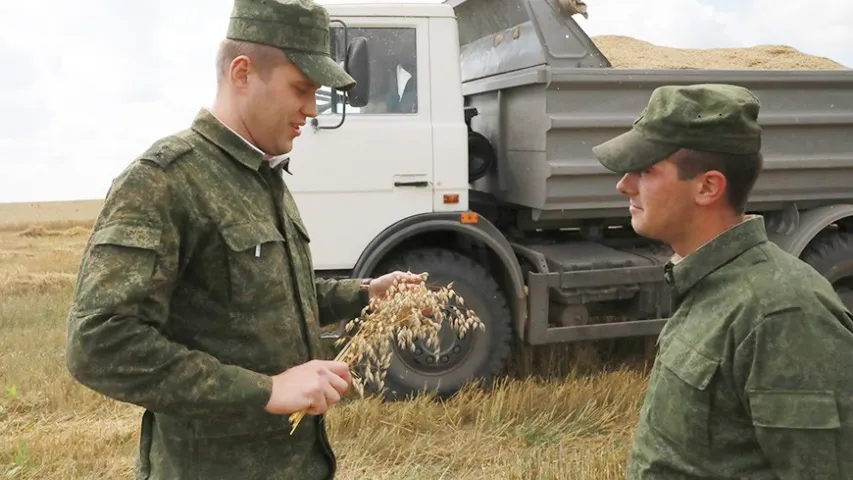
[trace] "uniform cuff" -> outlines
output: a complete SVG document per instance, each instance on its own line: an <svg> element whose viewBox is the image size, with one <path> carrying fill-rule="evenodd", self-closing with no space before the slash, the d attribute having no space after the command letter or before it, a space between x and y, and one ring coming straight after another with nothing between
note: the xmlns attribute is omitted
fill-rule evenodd
<svg viewBox="0 0 853 480"><path fill-rule="evenodd" d="M374 279L370 278L363 278L361 282L359 293L359 299L362 308L366 307L369 303L370 299L369 290L369 283Z"/></svg>
<svg viewBox="0 0 853 480"><path fill-rule="evenodd" d="M233 368L236 370L232 384L224 387L234 396L233 401L238 402L244 402L250 406L250 410L255 411L259 409L263 411L269 402L272 392L272 386L273 380L270 376L235 366L227 366L224 368Z"/></svg>

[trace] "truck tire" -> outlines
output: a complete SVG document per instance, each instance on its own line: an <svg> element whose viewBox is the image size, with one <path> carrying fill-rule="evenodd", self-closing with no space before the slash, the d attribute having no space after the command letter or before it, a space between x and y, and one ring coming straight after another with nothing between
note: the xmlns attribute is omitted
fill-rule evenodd
<svg viewBox="0 0 853 480"><path fill-rule="evenodd" d="M853 233L832 231L823 233L813 240L801 256L802 260L809 264L830 281L847 308L853 310Z"/></svg>
<svg viewBox="0 0 853 480"><path fill-rule="evenodd" d="M424 248L407 252L382 264L377 274L398 270L429 273L428 283L446 285L453 281L453 288L464 300L464 306L473 309L485 326L485 330L470 332L461 340L451 330L449 326L443 328L440 334L440 357L437 363L427 354L432 352L416 342L419 348L416 352L394 346L391 364L386 374L384 397L391 401L412 397L424 392L435 393L439 399L451 396L471 380L488 382L502 372L510 350L511 334L511 312L504 293L495 280L485 268L470 258L450 250L439 248Z"/></svg>

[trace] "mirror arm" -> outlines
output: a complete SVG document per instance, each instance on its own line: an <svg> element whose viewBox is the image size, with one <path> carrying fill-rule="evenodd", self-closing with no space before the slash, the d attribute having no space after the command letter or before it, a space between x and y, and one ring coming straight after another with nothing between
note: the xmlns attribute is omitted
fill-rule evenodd
<svg viewBox="0 0 853 480"><path fill-rule="evenodd" d="M315 132L320 129L331 130L340 128L343 124L346 118L346 106L348 102L347 93L345 92L341 92L343 99L343 104L340 122L334 126L320 126L317 116L311 120L311 123L314 128ZM344 40L343 44L345 50L344 57L346 60L346 50L348 43L348 26L342 20L336 19L334 20L330 20L330 23L339 23L343 26L344 36ZM330 106L334 104L335 89L330 88ZM334 53L332 53L333 57Z"/></svg>
<svg viewBox="0 0 853 480"><path fill-rule="evenodd" d="M341 114L341 118L338 124L334 126L320 126L317 117L311 119L311 123L315 130L315 131L320 129L331 130L339 128L342 126L346 118L346 98L344 98L343 107ZM347 93L343 93L344 97Z"/></svg>

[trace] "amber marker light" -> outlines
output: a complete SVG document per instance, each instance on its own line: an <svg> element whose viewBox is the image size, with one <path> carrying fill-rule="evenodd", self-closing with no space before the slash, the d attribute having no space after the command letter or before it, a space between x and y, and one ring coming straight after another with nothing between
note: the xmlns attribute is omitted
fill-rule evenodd
<svg viewBox="0 0 853 480"><path fill-rule="evenodd" d="M443 197L443 203L446 204L457 204L459 201L459 195L457 194L444 194Z"/></svg>
<svg viewBox="0 0 853 480"><path fill-rule="evenodd" d="M466 224L473 224L478 223L478 214L475 212L462 212L461 215L461 223Z"/></svg>

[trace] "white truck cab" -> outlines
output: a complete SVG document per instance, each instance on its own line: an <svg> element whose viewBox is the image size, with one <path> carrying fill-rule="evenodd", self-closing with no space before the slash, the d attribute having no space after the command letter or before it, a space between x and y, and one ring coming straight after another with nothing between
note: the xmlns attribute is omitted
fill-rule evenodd
<svg viewBox="0 0 853 480"><path fill-rule="evenodd" d="M311 245L317 271L351 271L371 242L390 226L408 217L429 212L462 212L468 209L467 128L464 121L459 66L457 29L453 9L445 4L396 3L326 4L332 21L344 21L348 38L364 37L369 45L369 101L362 107L345 106L341 94L324 87L318 94L319 116L304 127L292 150L287 183L298 202L304 221L312 236ZM336 58L344 58L345 32L339 23L333 23L333 48L337 49Z"/></svg>

